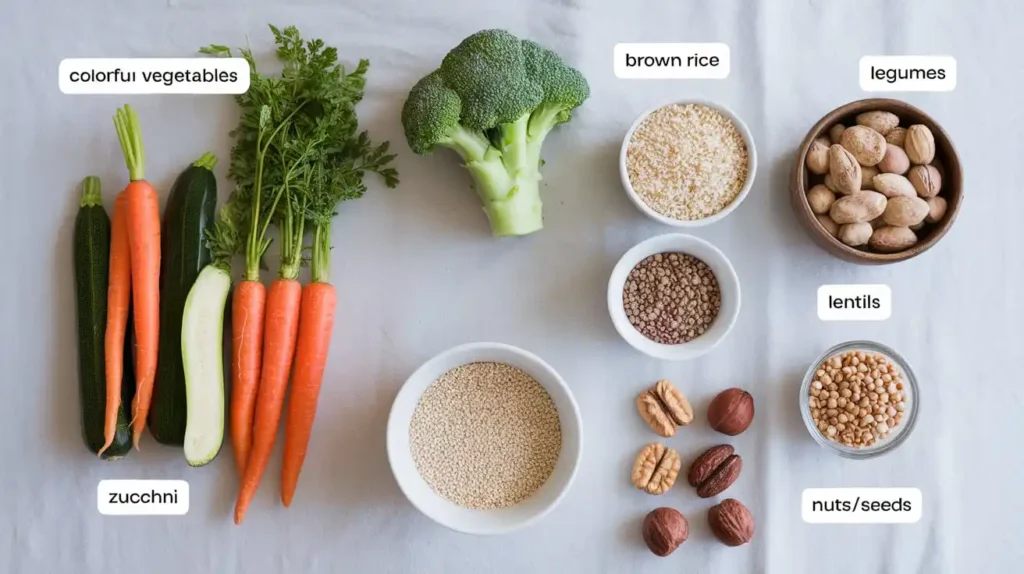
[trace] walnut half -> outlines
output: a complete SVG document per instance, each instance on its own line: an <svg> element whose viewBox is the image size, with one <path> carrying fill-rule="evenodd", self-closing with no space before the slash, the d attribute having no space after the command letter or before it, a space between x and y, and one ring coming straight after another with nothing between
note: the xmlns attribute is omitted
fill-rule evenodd
<svg viewBox="0 0 1024 574"><path fill-rule="evenodd" d="M669 490L675 482L681 467L681 460L677 451L660 443L652 443L645 446L636 457L632 472L632 482L639 489L653 495L663 494Z"/></svg>
<svg viewBox="0 0 1024 574"><path fill-rule="evenodd" d="M693 410L685 396L670 382L666 380L660 380L652 387L642 392L637 398L637 408L639 413L644 420L655 432L664 437L670 437L674 435L677 427L689 424L693 419Z"/></svg>

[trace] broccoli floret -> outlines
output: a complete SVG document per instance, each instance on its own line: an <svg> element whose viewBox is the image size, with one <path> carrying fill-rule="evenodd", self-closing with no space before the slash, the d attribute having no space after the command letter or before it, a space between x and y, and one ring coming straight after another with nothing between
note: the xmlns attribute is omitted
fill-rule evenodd
<svg viewBox="0 0 1024 574"><path fill-rule="evenodd" d="M402 120L408 142L415 154L427 154L439 145L455 150L463 160L474 181L474 186L483 203L493 231L496 235L524 235L542 229L542 205L539 193L541 150L544 139L554 126L571 120L571 112L589 97L589 86L581 73L567 65L557 54L530 41L522 40L503 30L485 30L470 36L447 54L439 68L416 83L410 92L402 112Z"/></svg>

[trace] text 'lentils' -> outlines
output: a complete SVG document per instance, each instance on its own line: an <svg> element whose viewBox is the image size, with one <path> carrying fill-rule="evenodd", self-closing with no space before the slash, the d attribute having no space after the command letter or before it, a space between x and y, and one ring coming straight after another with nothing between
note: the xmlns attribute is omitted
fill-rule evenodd
<svg viewBox="0 0 1024 574"><path fill-rule="evenodd" d="M712 270L702 261L684 253L662 253L647 257L635 266L628 275L623 290L623 305L629 322L644 336L660 344L679 344L688 342L704 334L714 321L721 309L721 295L719 283Z"/></svg>
<svg viewBox="0 0 1024 574"><path fill-rule="evenodd" d="M515 505L536 492L549 478L559 457L562 439L558 412L549 394L537 381L520 369L500 363L480 362L460 366L446 372L426 389L417 406L410 425L410 444L412 457L419 473L435 492L455 504L472 509L497 509Z"/></svg>
<svg viewBox="0 0 1024 574"><path fill-rule="evenodd" d="M745 184L749 168L749 156L746 144L738 128L730 118L713 108L698 104L674 104L657 109L647 116L634 131L627 148L626 160L628 177L633 189L646 204L659 214L678 220L697 220L709 217L723 210L737 198Z"/></svg>

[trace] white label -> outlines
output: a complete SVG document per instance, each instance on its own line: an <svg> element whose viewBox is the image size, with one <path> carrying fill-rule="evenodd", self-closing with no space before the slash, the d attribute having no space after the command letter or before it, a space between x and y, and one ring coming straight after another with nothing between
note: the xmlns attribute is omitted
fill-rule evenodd
<svg viewBox="0 0 1024 574"><path fill-rule="evenodd" d="M918 523L922 516L922 492L916 488L808 488L803 491L802 500L802 517L805 522L817 524L835 524Z"/></svg>
<svg viewBox="0 0 1024 574"><path fill-rule="evenodd" d="M97 508L102 515L186 515L189 509L189 483L184 480L101 480L97 487Z"/></svg>
<svg viewBox="0 0 1024 574"><path fill-rule="evenodd" d="M623 79L726 79L730 71L730 47L723 43L618 43L614 48L614 70L617 77Z"/></svg>
<svg viewBox="0 0 1024 574"><path fill-rule="evenodd" d="M64 94L242 94L248 90L250 84L249 63L242 58L203 57L199 58L125 58L91 59L72 58L61 60L59 67L59 87Z"/></svg>
<svg viewBox="0 0 1024 574"><path fill-rule="evenodd" d="M818 316L823 321L883 321L890 318L892 310L892 296L890 287L883 284L872 284L860 285L853 284L849 285L823 285L818 288L817 302Z"/></svg>
<svg viewBox="0 0 1024 574"><path fill-rule="evenodd" d="M904 91L945 92L954 90L956 83L956 60L949 56L865 56L860 59L859 70L861 90L871 92Z"/></svg>

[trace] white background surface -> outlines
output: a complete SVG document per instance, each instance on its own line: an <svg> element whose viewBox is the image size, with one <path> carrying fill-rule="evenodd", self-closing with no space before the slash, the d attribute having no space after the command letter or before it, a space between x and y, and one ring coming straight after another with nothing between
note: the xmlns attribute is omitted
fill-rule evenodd
<svg viewBox="0 0 1024 574"><path fill-rule="evenodd" d="M1022 9L1014 2L863 1L483 1L173 0L99 1L12 0L1 7L0 227L7 277L0 285L2 390L0 416L0 573L199 572L537 572L1006 573L1020 570L1024 473L1019 452L1023 429L1020 357L1024 311L1017 286L1024 278L1020 228L1024 199L1020 57ZM227 450L208 468L188 469L179 452L148 439L129 460L105 464L90 456L79 439L71 236L80 179L91 172L103 177L107 204L127 178L110 117L125 100L139 109L147 148L148 176L164 194L179 170L209 148L225 158L237 108L229 96L64 96L57 89L57 66L64 57L181 57L208 43L242 45L248 33L258 54L270 54L268 23L297 24L305 35L323 37L348 59L371 58L368 95L359 112L374 136L394 142L403 184L391 192L372 180L368 197L344 206L334 226L333 278L341 297L314 439L292 510L278 502L279 455L275 457L243 527L230 524L237 479ZM539 353L566 377L583 411L587 446L577 484L554 514L526 532L481 540L446 531L421 516L403 499L387 467L383 440L387 410L401 382L419 363L452 344L498 339ZM636 241L670 230L645 220L620 190L616 159L621 137L637 112L684 95L719 99L745 118L757 142L761 166L750 198L726 220L696 232L730 255L744 284L743 310L732 336L709 356L682 365L649 360L630 349L614 332L605 308L605 281L616 259ZM856 71L861 55L949 53L958 59L959 83L954 93L908 95L952 133L964 164L966 201L954 229L934 250L896 267L864 268L839 262L812 245L790 210L786 189L795 149L812 123L835 106L862 97ZM545 148L545 231L519 240L494 240L452 154L414 157L402 139L398 113L407 89L465 35L500 25L553 48L587 74L594 93L571 124L553 133ZM753 391L759 409L752 429L730 441L745 458L744 472L728 494L745 502L757 518L755 543L733 550L714 543L705 523L706 502L682 484L658 499L633 491L627 478L632 456L652 436L633 409L634 394L661 376L673 379L702 413L717 390L736 385ZM811 359L834 342L864 337L891 344L916 366L922 385L920 422L912 438L894 454L872 461L844 461L820 449L808 436L797 413L796 385ZM924 492L924 516L918 525L806 525L799 516L804 487L915 486ZM614 78L611 57L615 42L725 41L732 49L732 74L723 81L633 81ZM96 484L103 478L188 479L192 506L186 517L101 517L96 510ZM821 283L887 283L893 287L894 315L885 323L822 323L815 315L816 290ZM690 518L691 539L670 558L656 559L640 543L640 518L661 504L677 507ZM699 422L670 441L687 459L722 439Z"/></svg>

